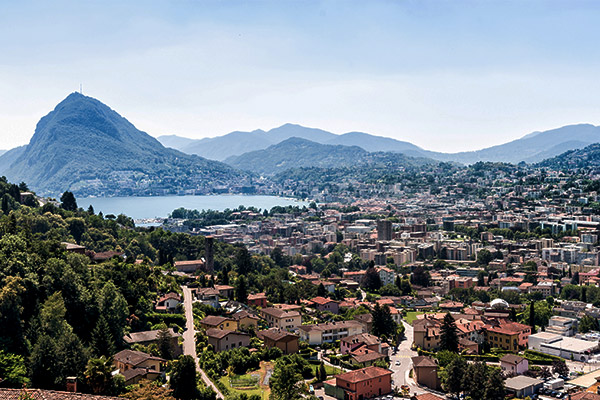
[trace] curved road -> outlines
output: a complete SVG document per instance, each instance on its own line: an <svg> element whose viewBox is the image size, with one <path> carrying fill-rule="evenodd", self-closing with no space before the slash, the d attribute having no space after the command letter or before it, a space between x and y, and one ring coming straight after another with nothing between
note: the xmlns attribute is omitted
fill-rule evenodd
<svg viewBox="0 0 600 400"><path fill-rule="evenodd" d="M186 320L186 329L183 335L183 344L184 354L192 356L195 361L197 370L205 384L213 389L217 395L217 399L223 399L225 398L219 390L200 367L196 351L194 320L192 303L193 299L191 289L186 286L182 286L183 291L184 305Z"/></svg>

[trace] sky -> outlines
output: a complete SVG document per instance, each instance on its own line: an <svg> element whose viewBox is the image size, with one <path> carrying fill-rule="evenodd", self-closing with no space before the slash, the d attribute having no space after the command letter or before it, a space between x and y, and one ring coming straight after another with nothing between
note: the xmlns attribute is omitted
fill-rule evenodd
<svg viewBox="0 0 600 400"><path fill-rule="evenodd" d="M408 141L426 149L447 152L473 150L513 140L532 132L578 123L600 124L600 23L600 2L568 1L400 1L301 1L297 0L215 1L4 1L0 0L0 150L28 143L40 118L82 84L84 94L97 98L152 136L173 134L193 138L219 136L235 130L270 129L289 122L336 132L361 131Z"/></svg>

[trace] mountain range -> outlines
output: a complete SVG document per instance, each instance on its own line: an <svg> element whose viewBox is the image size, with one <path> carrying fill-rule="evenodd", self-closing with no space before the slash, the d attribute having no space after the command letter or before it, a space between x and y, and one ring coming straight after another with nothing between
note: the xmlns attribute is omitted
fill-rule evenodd
<svg viewBox="0 0 600 400"><path fill-rule="evenodd" d="M351 132L339 135L323 130L292 124L286 124L268 131L258 130L247 132L237 131L218 137L195 140L172 135L157 137L163 144L189 154L195 154L211 159L223 161L233 156L238 156L251 151L262 150L293 137L305 139L322 144L356 146L370 152L396 152L415 157L426 157L442 161L449 161L470 164L480 161L494 161L515 163L522 162L534 163L558 155L565 151L582 148L593 143L600 142L600 127L588 124L570 125L542 132L533 132L519 139L495 146L475 151L452 153L428 151L408 142L361 132Z"/></svg>
<svg viewBox="0 0 600 400"><path fill-rule="evenodd" d="M243 180L248 175L223 163L184 153L163 146L158 140L139 130L132 124L100 101L78 93L72 93L38 122L35 132L28 145L11 150L0 156L0 173L13 181L24 181L39 194L56 194L69 190L80 195L106 195L159 194L171 193L174 187L180 190L193 189L202 192L215 186Z"/></svg>
<svg viewBox="0 0 600 400"><path fill-rule="evenodd" d="M224 162L236 168L264 175L274 175L289 169L310 167L325 168L357 167L368 166L373 167L385 164L392 171L401 167L438 163L431 159L409 157L402 153L384 152L369 152L358 146L353 146L326 144L322 144L298 137L292 137L265 149L252 151L236 156L229 157Z"/></svg>

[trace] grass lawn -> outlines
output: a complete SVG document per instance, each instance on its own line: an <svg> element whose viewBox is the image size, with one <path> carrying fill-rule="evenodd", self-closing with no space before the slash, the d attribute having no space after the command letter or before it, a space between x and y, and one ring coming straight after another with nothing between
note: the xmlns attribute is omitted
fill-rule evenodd
<svg viewBox="0 0 600 400"><path fill-rule="evenodd" d="M404 318L408 324L412 324L412 323L416 318L417 320L417 316L420 315L424 314L423 312L409 311L411 312L407 312L405 318Z"/></svg>
<svg viewBox="0 0 600 400"><path fill-rule="evenodd" d="M244 393L249 396L256 394L262 397L263 393L263 390L258 386L252 389L244 389L232 388L230 385L229 378L228 376L224 376L219 379L231 393L239 394ZM248 378L251 374L247 374Z"/></svg>
<svg viewBox="0 0 600 400"><path fill-rule="evenodd" d="M326 372L328 376L331 376L339 374L342 372L340 368L334 367L333 366L325 365ZM316 365L310 364L312 370L314 375L316 375L316 371L318 367L319 369L319 365Z"/></svg>

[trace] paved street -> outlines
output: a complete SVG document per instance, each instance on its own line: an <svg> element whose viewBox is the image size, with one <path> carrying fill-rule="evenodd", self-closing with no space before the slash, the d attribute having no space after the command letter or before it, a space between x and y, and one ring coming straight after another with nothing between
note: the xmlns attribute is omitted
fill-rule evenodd
<svg viewBox="0 0 600 400"><path fill-rule="evenodd" d="M183 292L186 321L186 329L183 335L184 342L183 345L185 355L189 355L193 357L195 361L197 370L205 384L211 387L216 393L218 398L223 399L225 398L219 390L208 377L204 371L200 368L196 352L195 331L193 318L192 297L191 291L187 286L183 286Z"/></svg>
<svg viewBox="0 0 600 400"><path fill-rule="evenodd" d="M411 349L411 347L413 340L413 327L403 321L402 322L405 327L405 338L399 345L397 353L390 356L391 365L391 369L393 372L392 378L396 387L399 387L403 385L408 385L410 388L410 394L420 394L427 392L417 386L412 378L409 378L409 373L412 367L411 357L419 355ZM400 363L400 365L396 365L396 361Z"/></svg>

